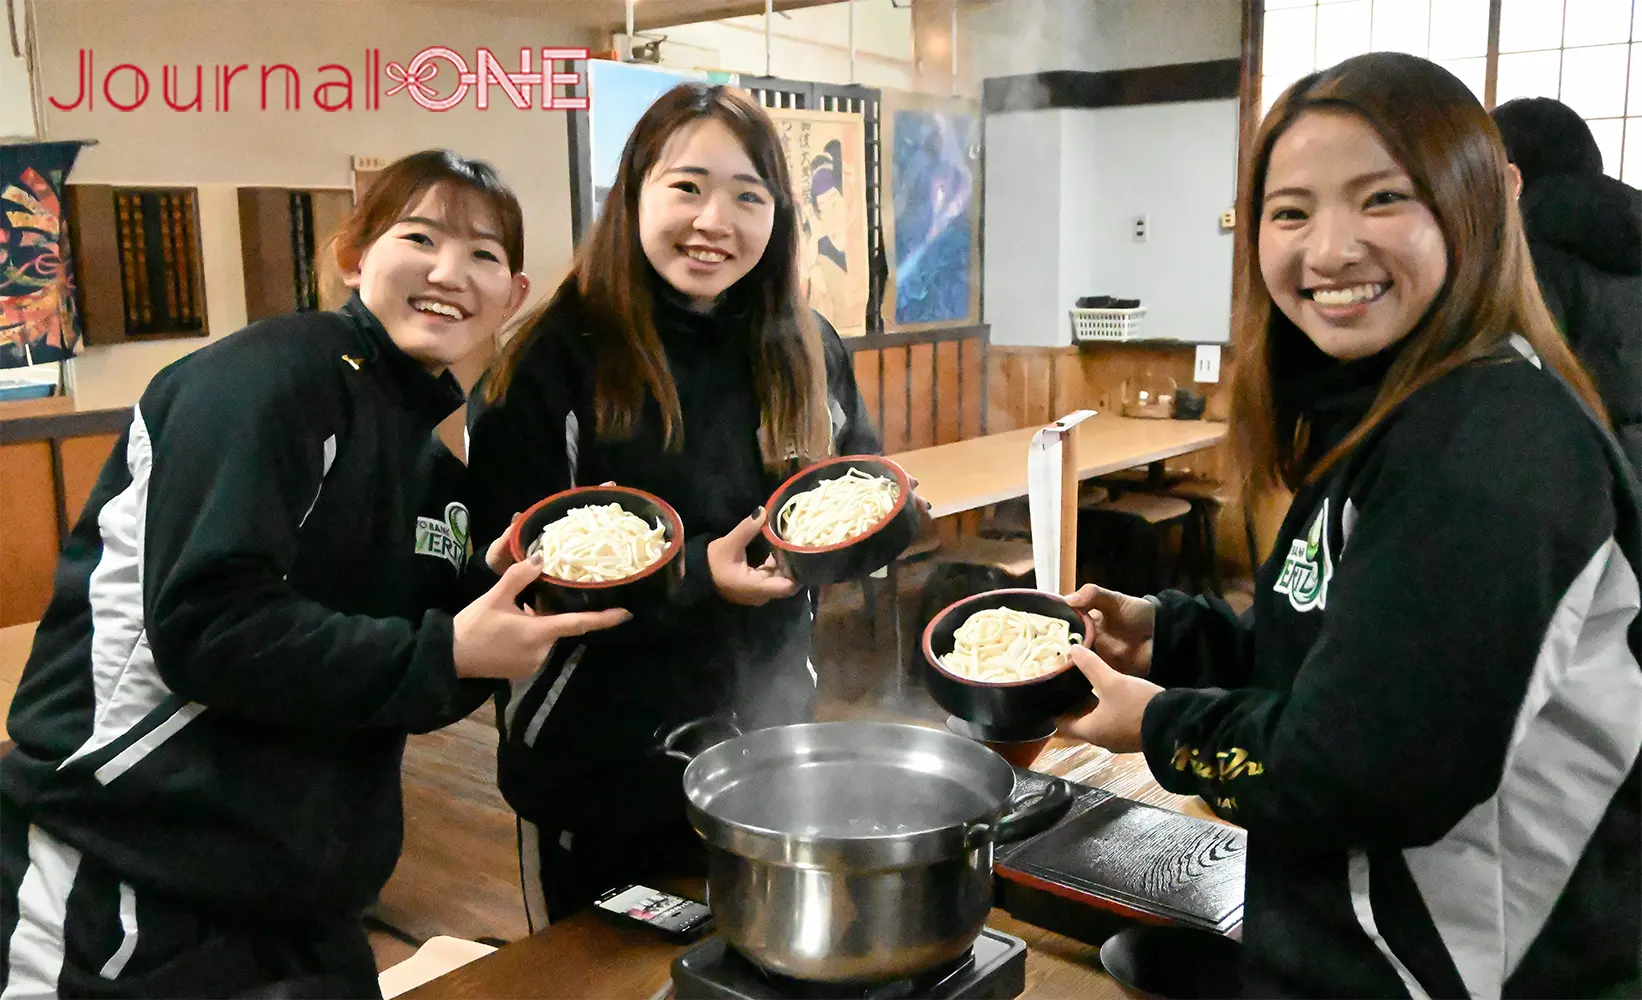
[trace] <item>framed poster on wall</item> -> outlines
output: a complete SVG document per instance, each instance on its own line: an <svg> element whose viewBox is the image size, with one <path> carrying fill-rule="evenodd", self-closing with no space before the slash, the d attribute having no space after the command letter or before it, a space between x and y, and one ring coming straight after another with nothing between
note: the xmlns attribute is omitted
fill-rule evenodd
<svg viewBox="0 0 1642 1000"><path fill-rule="evenodd" d="M864 336L869 292L869 260L865 151L865 124L861 115L853 113L766 108L780 135L800 213L800 280L809 304L832 324L842 337Z"/></svg>
<svg viewBox="0 0 1642 1000"><path fill-rule="evenodd" d="M904 332L979 323L981 283L980 238L982 199L980 108L970 101L884 90L881 109L886 197L883 215L884 238L888 268L884 308L885 330Z"/></svg>

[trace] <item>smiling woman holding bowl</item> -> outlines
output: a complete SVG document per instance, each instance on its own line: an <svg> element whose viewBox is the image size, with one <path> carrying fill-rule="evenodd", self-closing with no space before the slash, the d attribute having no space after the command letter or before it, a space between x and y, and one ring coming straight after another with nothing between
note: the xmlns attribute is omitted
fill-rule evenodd
<svg viewBox="0 0 1642 1000"><path fill-rule="evenodd" d="M1433 62L1378 52L1300 80L1277 103L1261 129L1240 210L1251 266L1239 275L1238 339L1250 360L1236 373L1232 437L1253 496L1279 484L1295 494L1272 557L1258 572L1251 625L1220 602L1168 592L1146 600L1088 586L1072 599L1096 619L1094 650L1072 649L1100 703L1063 729L1116 751L1143 751L1159 784L1192 795L1249 831L1243 991L1260 996L1635 996L1642 985L1642 774L1638 495L1589 381L1556 331L1535 284L1497 130L1467 87Z"/></svg>

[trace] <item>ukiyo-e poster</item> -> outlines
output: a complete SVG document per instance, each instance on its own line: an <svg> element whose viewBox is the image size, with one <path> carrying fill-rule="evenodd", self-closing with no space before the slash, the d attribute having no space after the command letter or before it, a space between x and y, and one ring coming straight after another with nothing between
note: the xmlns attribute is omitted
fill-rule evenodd
<svg viewBox="0 0 1642 1000"><path fill-rule="evenodd" d="M66 179L83 144L75 142L0 145L0 368L12 368L66 359L80 352L81 334L63 207Z"/></svg>
<svg viewBox="0 0 1642 1000"><path fill-rule="evenodd" d="M800 280L809 304L846 337L863 335L866 331L870 268L866 196L864 119L858 114L768 108L782 141L800 215Z"/></svg>
<svg viewBox="0 0 1642 1000"><path fill-rule="evenodd" d="M965 101L884 91L881 103L888 196L883 212L885 245L889 268L885 300L886 330L906 331L977 323L980 310L980 118L977 107Z"/></svg>

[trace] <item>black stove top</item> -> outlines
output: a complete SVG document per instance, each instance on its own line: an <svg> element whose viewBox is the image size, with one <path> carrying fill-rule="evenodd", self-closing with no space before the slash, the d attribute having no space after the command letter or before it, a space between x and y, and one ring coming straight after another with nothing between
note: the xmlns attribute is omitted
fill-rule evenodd
<svg viewBox="0 0 1642 1000"><path fill-rule="evenodd" d="M711 937L676 959L672 966L673 995L679 1000L783 1000L787 998L812 998L880 1000L895 998L972 998L976 1000L1011 1000L1025 990L1025 944L1023 940L986 927L968 954L953 962L906 979L872 985L826 984L801 981L766 972L729 947L721 935Z"/></svg>

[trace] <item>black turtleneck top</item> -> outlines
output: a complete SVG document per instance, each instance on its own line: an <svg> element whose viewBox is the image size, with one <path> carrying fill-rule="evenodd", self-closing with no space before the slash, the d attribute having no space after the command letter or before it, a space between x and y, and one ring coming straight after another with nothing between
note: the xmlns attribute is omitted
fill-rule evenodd
<svg viewBox="0 0 1642 1000"><path fill-rule="evenodd" d="M657 278L654 319L681 405L682 439L679 451L664 447L659 406L651 399L630 438L609 440L596 434L597 332L583 316L573 284L568 282L539 326L502 401L486 407L476 392L469 413L469 494L476 540L504 532L513 514L562 489L611 481L659 495L678 511L686 531L684 584L672 607L637 609L627 625L561 643L539 674L504 697L499 778L504 797L527 819L559 829L636 828L682 822L681 764L656 752L657 734L687 720L734 711L744 727L808 721L815 690L809 654L813 615L808 593L756 607L734 606L717 595L706 561L706 546L754 512L793 470L765 468L759 445L760 413L745 317L730 303L702 313ZM882 448L857 391L848 352L832 327L820 317L835 451L840 454L878 453Z"/></svg>

